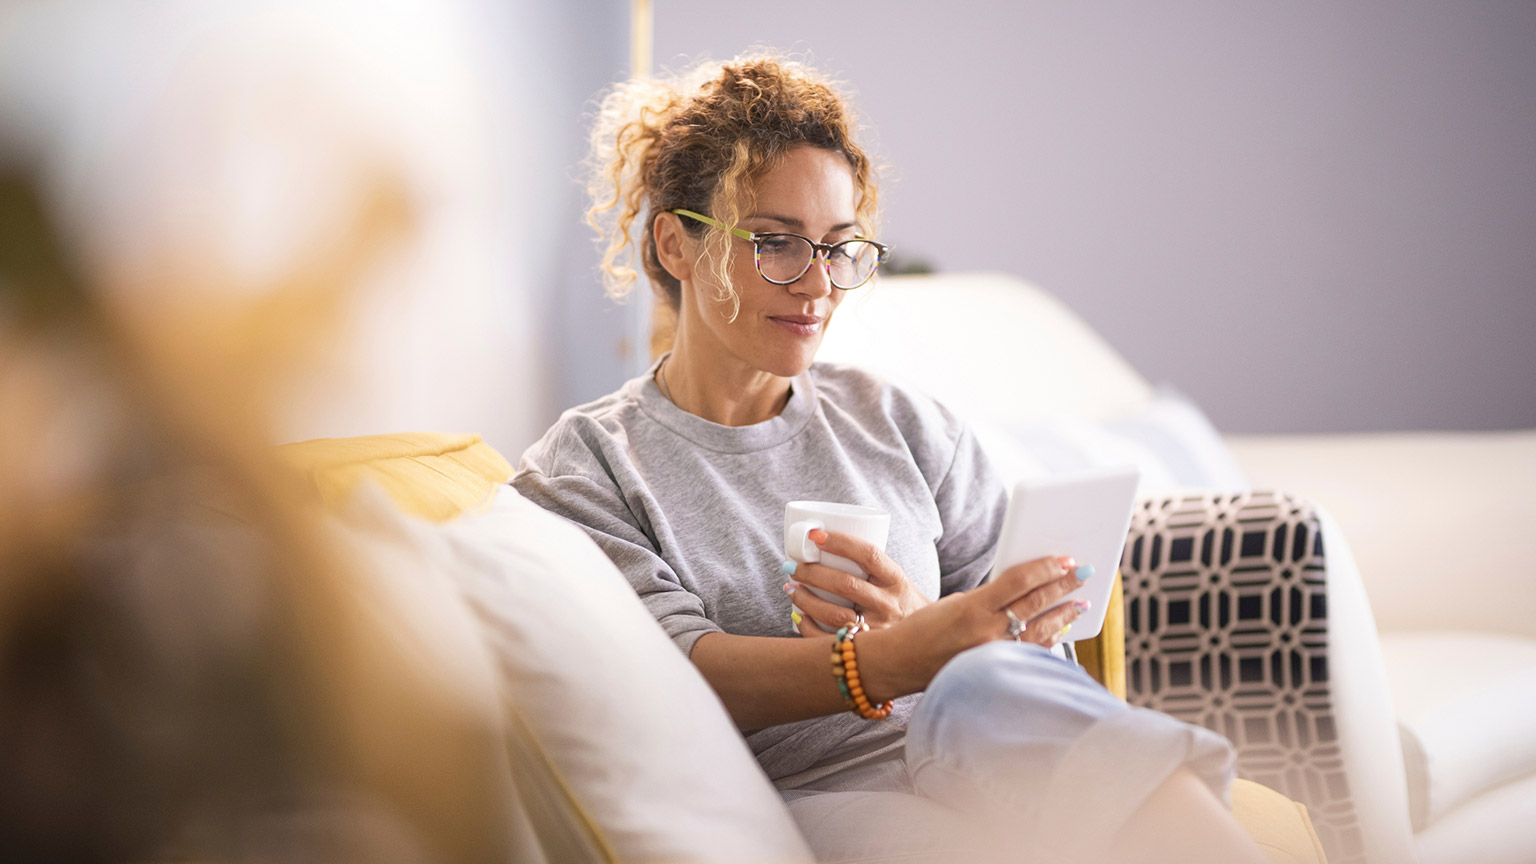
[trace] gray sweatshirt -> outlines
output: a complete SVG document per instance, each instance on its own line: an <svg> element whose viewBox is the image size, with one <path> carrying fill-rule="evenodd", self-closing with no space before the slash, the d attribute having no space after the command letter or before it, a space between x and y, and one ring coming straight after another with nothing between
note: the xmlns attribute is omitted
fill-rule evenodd
<svg viewBox="0 0 1536 864"><path fill-rule="evenodd" d="M819 363L793 381L791 397L779 417L747 427L723 427L680 410L661 394L651 373L632 380L611 395L568 411L523 457L512 483L523 496L581 526L609 556L685 655L706 632L801 639L790 623L790 601L782 590L784 506L791 500L807 499L870 505L892 514L886 552L930 599L977 586L990 566L1006 508L1006 492L966 426L935 401L851 367ZM795 789L839 770L899 754L904 729L918 696L901 698L888 721L870 722L845 713L757 730L746 738L767 774L782 789ZM836 687L829 669L827 687Z"/></svg>

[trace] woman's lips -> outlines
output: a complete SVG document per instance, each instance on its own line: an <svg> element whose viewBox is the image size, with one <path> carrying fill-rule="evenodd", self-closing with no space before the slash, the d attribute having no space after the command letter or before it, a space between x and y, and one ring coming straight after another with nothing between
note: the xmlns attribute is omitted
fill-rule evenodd
<svg viewBox="0 0 1536 864"><path fill-rule="evenodd" d="M790 315L786 316L770 316L770 320L792 333L801 336L813 336L820 331L822 323L821 319L815 316Z"/></svg>

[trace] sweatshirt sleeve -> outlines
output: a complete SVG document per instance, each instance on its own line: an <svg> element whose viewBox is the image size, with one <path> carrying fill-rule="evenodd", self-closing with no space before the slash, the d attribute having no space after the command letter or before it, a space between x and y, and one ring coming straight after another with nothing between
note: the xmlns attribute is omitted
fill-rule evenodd
<svg viewBox="0 0 1536 864"><path fill-rule="evenodd" d="M526 453L510 484L525 498L577 525L593 539L623 575L657 621L686 656L700 637L722 629L706 617L703 601L683 586L674 570L658 552L657 534L653 527L654 502L620 451L600 435L576 434L570 429L557 429Z"/></svg>
<svg viewBox="0 0 1536 864"><path fill-rule="evenodd" d="M937 545L941 576L941 595L974 589L985 579L990 569L1002 528L1008 501L1007 490L968 426L960 423L953 456L945 473L933 491L944 529Z"/></svg>

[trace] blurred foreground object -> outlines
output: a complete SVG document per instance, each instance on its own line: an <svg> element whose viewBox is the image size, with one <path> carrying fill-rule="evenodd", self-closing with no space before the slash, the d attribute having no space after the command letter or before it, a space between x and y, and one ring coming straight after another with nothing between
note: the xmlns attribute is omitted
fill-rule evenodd
<svg viewBox="0 0 1536 864"><path fill-rule="evenodd" d="M282 365L280 403L266 407L273 442L414 428L468 428L513 452L542 432L547 389L539 296L559 265L549 250L559 244L547 210L530 202L557 199L564 186L549 105L534 76L513 74L505 57L518 57L537 28L482 0L237 0L212 4L181 0L75 0L0 4L0 159L24 161L83 267L98 301L116 316L148 318L261 306L272 323L322 327L323 335L264 330L263 364ZM356 242L356 221L380 193L381 177L411 206L411 223L343 284L315 270L345 260L336 247ZM325 282L327 293L311 297L298 289L295 279ZM476 399L472 384L490 388L502 398ZM474 382L452 373L474 367Z"/></svg>
<svg viewBox="0 0 1536 864"><path fill-rule="evenodd" d="M168 262L139 272L159 293L98 284L112 269L86 266L59 235L33 175L0 172L0 825L0 845L9 860L488 861L507 858L510 790L486 660L474 640L443 639L443 616L426 591L379 570L389 564L359 553L368 525L337 526L295 494L270 449L270 412L292 370L287 363L324 332L333 304L409 225L411 206L395 179L381 173L352 211L347 236L252 293L232 292L217 270ZM101 302L137 294L139 305Z"/></svg>

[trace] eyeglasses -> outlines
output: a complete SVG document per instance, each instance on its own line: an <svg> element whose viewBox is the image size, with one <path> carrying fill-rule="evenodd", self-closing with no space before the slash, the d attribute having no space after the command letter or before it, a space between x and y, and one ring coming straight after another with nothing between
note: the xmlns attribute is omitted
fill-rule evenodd
<svg viewBox="0 0 1536 864"><path fill-rule="evenodd" d="M817 243L801 235L785 232L756 233L737 227L729 227L715 219L690 210L678 208L669 212L727 231L735 236L753 243L756 269L765 280L778 285L792 284L804 276L819 256L833 286L842 290L851 290L862 286L872 278L879 264L885 261L889 254L889 247L871 240L856 238L829 244Z"/></svg>

